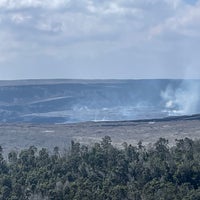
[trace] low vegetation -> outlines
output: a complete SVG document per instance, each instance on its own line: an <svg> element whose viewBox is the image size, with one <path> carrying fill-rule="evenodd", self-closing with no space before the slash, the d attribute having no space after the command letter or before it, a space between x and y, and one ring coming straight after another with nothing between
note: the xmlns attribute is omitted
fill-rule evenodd
<svg viewBox="0 0 200 200"><path fill-rule="evenodd" d="M17 154L15 151L10 152L6 158L3 157L3 151L0 147L0 199L3 200L60 200L73 200L144 200L200 200L200 140L192 140L188 138L176 140L176 145L169 147L167 139L161 138L153 145L144 147L140 141L137 146L128 145L124 142L122 150L113 146L110 137L106 135L101 142L90 147L81 145L72 141L70 150L61 153L58 147L55 147L53 153L49 153L46 148L38 150L33 146Z"/></svg>

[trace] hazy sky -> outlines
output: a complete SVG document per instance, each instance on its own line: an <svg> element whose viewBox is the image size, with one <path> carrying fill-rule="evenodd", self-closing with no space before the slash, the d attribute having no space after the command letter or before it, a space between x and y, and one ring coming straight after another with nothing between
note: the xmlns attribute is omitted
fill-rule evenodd
<svg viewBox="0 0 200 200"><path fill-rule="evenodd" d="M108 0L0 0L0 79L56 78L127 78L131 79L138 78L200 78L200 0Z"/></svg>

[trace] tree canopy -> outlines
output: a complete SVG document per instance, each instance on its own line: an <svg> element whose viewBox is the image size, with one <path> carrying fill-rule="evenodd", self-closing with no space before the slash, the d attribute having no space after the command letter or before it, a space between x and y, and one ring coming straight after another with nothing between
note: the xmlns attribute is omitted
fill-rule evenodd
<svg viewBox="0 0 200 200"><path fill-rule="evenodd" d="M161 138L153 145L146 147L140 141L137 146L133 146L126 143L123 144L123 148L118 148L112 145L111 137L105 136L102 141L91 146L80 145L79 143L72 141L70 151L64 153L57 147L54 148L53 153L49 153L47 149L38 149L33 146L18 153L14 151L10 152L5 159L2 148L0 146L0 200L33 200L37 199L56 200L68 199L81 200L139 200L194 200L200 199L200 140L192 140L188 138L177 140L175 146L169 147L167 139Z"/></svg>

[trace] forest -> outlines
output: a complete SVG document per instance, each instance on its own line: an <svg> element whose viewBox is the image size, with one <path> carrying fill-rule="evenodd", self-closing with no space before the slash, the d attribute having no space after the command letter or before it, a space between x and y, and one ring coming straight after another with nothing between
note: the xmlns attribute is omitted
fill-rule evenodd
<svg viewBox="0 0 200 200"><path fill-rule="evenodd" d="M56 146L50 153L46 148L38 149L34 146L32 146L19 152L11 151L8 155L4 155L2 147L0 149L0 200L196 200L200 199L200 140L194 140L187 138L176 140L173 146L169 145L168 140L161 138L156 142L145 146L141 141L135 146L124 143L122 148L116 147L112 144L110 136L106 136L98 143L88 146L72 141L70 150L63 150Z"/></svg>

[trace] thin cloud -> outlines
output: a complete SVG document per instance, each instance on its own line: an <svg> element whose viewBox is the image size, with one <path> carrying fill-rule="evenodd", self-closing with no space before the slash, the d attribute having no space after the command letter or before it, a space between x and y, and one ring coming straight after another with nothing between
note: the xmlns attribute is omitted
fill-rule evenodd
<svg viewBox="0 0 200 200"><path fill-rule="evenodd" d="M44 0L17 0L19 1L11 0L1 0L0 3L0 7L1 9L12 10L24 9L31 8L41 8L50 9L48 8L54 9L62 7L60 6L65 6L71 1L63 0L50 0L52 1Z"/></svg>
<svg viewBox="0 0 200 200"><path fill-rule="evenodd" d="M154 37L164 34L166 35L168 32L172 32L175 34L183 35L193 37L199 36L200 28L199 29L200 21L200 4L197 4L193 5L184 5L182 9L173 16L168 18L163 22L151 28L149 37L151 38Z"/></svg>
<svg viewBox="0 0 200 200"><path fill-rule="evenodd" d="M146 73L145 77L149 74L155 74L159 77L166 74L171 75L176 73L171 66L176 65L178 70L182 70L186 67L182 60L190 66L196 66L197 55L194 53L200 50L195 39L199 36L200 6L198 2L191 4L186 1L178 0L116 0L106 1L84 0L80 1L76 0L0 0L0 39L1 43L0 50L0 72L6 72L9 76L11 65L13 70L19 71L25 62L27 66L22 69L27 73L22 73L24 77L34 71L35 77L43 73L35 71L35 66L47 73L50 77L60 73L57 68L53 71L54 67L52 65L56 63L62 68L61 75L66 71L66 77L71 78L75 77L75 71L79 71L79 75L86 74L90 77L98 77L98 74L106 74L112 78L124 77L130 78L130 74L141 77L141 74ZM112 76L112 71L119 72L119 76L115 75ZM180 49L180 53L174 52L175 48ZM48 65L51 66L51 72L47 70ZM183 45L181 41L185 41ZM73 73L73 77L69 76ZM0 78L4 78L2 74Z"/></svg>

